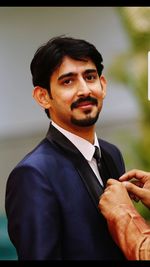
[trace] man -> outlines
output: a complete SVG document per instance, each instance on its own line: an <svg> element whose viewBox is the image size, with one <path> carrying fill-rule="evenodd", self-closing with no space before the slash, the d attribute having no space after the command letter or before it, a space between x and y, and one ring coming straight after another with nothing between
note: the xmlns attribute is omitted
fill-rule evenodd
<svg viewBox="0 0 150 267"><path fill-rule="evenodd" d="M108 179L106 188L103 194L100 199L99 204L99 208L104 216L106 217L109 229L115 241L120 247L128 260L150 260L150 225L142 217L136 210L128 194L129 193L135 201L141 200L144 205L150 208L150 173L135 169L128 172L123 175L119 178L120 182L113 179ZM131 182L125 182L134 178Z"/></svg>
<svg viewBox="0 0 150 267"><path fill-rule="evenodd" d="M121 154L117 147L103 140L98 141L95 129L95 124L98 119L106 92L106 81L102 73L103 68L101 55L93 45L84 40L77 39L63 36L59 36L50 40L39 48L36 52L31 63L31 70L34 88L33 95L38 104L44 108L47 114L51 119L50 127L46 136L37 147L26 156L12 171L8 179L6 191L6 212L8 219L8 230L10 238L16 248L19 259L36 260L106 260L125 259L122 252L112 239L108 231L106 221L99 211L98 207L99 197L102 193L106 182L109 177L117 179L125 172L124 162ZM96 145L101 154L101 171L99 172L94 156Z"/></svg>

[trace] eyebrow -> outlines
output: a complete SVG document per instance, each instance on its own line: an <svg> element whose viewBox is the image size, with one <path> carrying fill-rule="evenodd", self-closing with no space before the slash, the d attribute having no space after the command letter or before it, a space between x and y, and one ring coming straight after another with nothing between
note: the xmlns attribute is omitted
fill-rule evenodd
<svg viewBox="0 0 150 267"><path fill-rule="evenodd" d="M62 74L58 79L58 80L62 80L62 79L74 76L78 75L77 74L73 72L69 72L69 73ZM95 69L88 69L84 71L84 74L93 73L97 73L97 70Z"/></svg>

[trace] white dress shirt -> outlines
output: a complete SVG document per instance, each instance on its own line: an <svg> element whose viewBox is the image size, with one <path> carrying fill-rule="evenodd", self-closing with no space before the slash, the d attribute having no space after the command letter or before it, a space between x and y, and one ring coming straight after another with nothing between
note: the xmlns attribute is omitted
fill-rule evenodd
<svg viewBox="0 0 150 267"><path fill-rule="evenodd" d="M56 128L72 142L82 154L88 162L90 166L94 172L102 186L103 186L103 183L99 173L97 165L96 160L93 156L95 151L95 146L99 147L100 150L99 142L98 144L98 139L96 134L95 132L94 145L89 142L81 137L78 136L64 129L56 124L55 122L51 121L51 124ZM100 151L100 156L101 154L101 149Z"/></svg>

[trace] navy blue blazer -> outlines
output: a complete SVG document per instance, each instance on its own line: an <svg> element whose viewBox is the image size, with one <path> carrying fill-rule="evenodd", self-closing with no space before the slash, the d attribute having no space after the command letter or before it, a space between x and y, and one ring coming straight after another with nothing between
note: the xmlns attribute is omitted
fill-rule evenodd
<svg viewBox="0 0 150 267"><path fill-rule="evenodd" d="M95 184L94 192L90 183L85 180L87 179L95 181L95 175L86 160L78 150L67 138L51 125L46 137L38 144L36 148L32 151L13 169L8 178L6 186L6 194L5 205L8 222L8 231L10 238L16 249L19 260L116 260L125 259L121 251L112 239L108 230L106 221L98 209L98 205L99 197L103 191L102 186ZM99 140L105 167L105 175L106 180L110 177L117 179L125 172L124 162L121 154L117 147L101 139Z"/></svg>

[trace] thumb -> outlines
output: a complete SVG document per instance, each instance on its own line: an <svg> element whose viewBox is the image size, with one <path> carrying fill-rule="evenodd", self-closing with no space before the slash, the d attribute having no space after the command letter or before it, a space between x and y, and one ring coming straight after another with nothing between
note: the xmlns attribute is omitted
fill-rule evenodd
<svg viewBox="0 0 150 267"><path fill-rule="evenodd" d="M143 188L139 187L134 184L130 182L124 181L126 182L122 182L126 188L128 192L132 193L138 197L140 199L144 198L143 197L144 191L143 193Z"/></svg>

